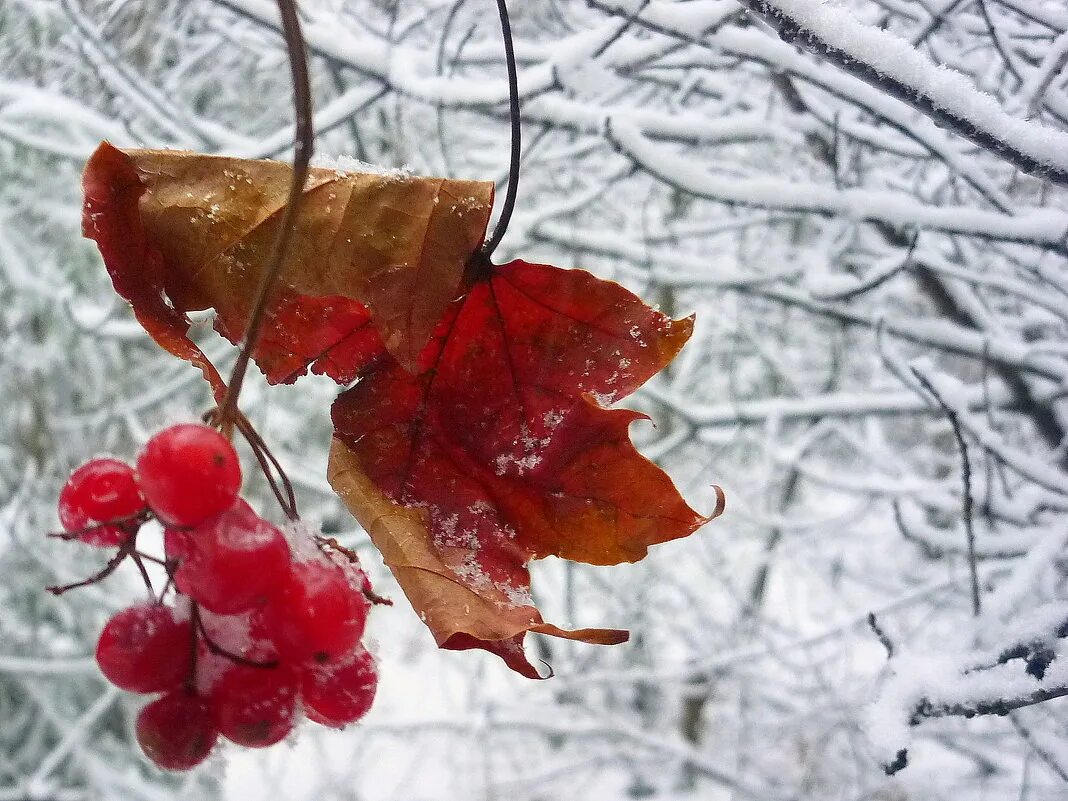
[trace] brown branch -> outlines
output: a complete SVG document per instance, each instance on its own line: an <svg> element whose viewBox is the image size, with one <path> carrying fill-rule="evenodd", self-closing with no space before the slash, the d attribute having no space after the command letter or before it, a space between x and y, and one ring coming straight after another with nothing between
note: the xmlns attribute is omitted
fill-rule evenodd
<svg viewBox="0 0 1068 801"><path fill-rule="evenodd" d="M975 535L973 519L973 499L970 462L958 415L946 402L938 392L928 377L913 366L912 372L923 387L936 401L942 409L950 423L956 439L962 464L962 513L965 530L971 585L972 614L977 617L981 611L981 604L975 545Z"/></svg>
<svg viewBox="0 0 1068 801"><path fill-rule="evenodd" d="M289 193L271 258L258 286L245 334L244 342L231 374L226 394L220 406L215 421L227 434L232 427L238 399L251 356L263 325L268 297L282 269L295 228L314 145L314 133L307 51L301 28L295 0L277 0L292 74L296 127L293 169Z"/></svg>

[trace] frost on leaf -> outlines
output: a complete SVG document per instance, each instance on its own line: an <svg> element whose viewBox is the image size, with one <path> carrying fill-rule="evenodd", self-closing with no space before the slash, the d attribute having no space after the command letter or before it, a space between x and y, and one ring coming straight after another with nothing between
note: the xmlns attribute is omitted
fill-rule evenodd
<svg viewBox="0 0 1068 801"><path fill-rule="evenodd" d="M449 303L460 293L465 265L482 241L492 205L493 185L486 182L342 172L314 167L307 182L294 242L269 308L265 334L254 355L270 381L293 381L309 367L345 383L355 363L382 346L410 370ZM291 166L278 162L224 158L179 151L119 150L104 142L92 156L85 171L84 235L97 241L118 293L132 303L140 322L163 347L198 364L195 347L188 341L186 312L214 307L218 331L234 342L243 335L257 284L274 245L290 182Z"/></svg>
<svg viewBox="0 0 1068 801"><path fill-rule="evenodd" d="M413 605L443 648L483 648L498 654L517 672L538 676L521 649L524 633L532 631L602 644L623 642L626 632L596 629L567 632L544 622L531 600L527 562L550 555L601 566L641 560L650 545L686 536L708 520L688 507L666 474L635 450L627 430L639 413L601 408L596 397L625 397L667 364L691 335L691 319L673 321L651 309L622 287L576 270L515 262L495 270L452 306L422 354L415 376L391 359L378 360L333 406L335 437L329 473L332 485L370 534Z"/></svg>

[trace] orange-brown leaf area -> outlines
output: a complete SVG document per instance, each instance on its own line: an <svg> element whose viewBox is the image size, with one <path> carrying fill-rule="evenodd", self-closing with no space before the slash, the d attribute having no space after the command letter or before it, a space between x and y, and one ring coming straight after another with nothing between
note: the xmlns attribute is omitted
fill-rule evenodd
<svg viewBox="0 0 1068 801"><path fill-rule="evenodd" d="M517 261L494 270L449 311L422 355L419 372L413 376L393 360L381 359L333 404L336 439L329 468L332 484L368 531L413 604L444 648L482 647L500 654L516 671L536 676L520 648L524 632L535 631L599 643L620 642L625 633L601 629L567 632L545 624L531 601L528 561L550 555L600 565L639 561L653 544L688 535L707 520L686 505L667 476L633 447L627 429L640 414L600 406L630 393L670 361L690 336L691 320L671 321L618 285L579 271Z"/></svg>
<svg viewBox="0 0 1068 801"><path fill-rule="evenodd" d="M327 354L325 361L310 360L313 367L343 382L345 370L334 350L355 352L347 338L367 339L370 325L392 356L410 369L451 301L459 295L466 262L482 241L492 205L493 183L387 174L350 173L313 168L306 183L298 226L268 312L266 334L254 355L272 381L294 380L310 355ZM216 328L231 341L239 341L245 330L253 297L275 243L289 187L291 167L279 162L233 159L179 151L119 150L104 142L89 160L85 173L84 235L97 241L119 294L132 303L141 323L161 345L182 358L190 358L186 312L210 308L216 311Z"/></svg>
<svg viewBox="0 0 1068 801"><path fill-rule="evenodd" d="M628 633L613 629L564 630L543 620L531 597L528 562L550 555L597 565L639 561L651 545L686 536L708 520L688 507L666 474L638 453L629 439L629 425L642 415L604 407L628 395L672 360L691 334L692 319L670 320L618 285L579 271L521 262L469 271L485 232L492 201L492 183L316 170L307 181L293 247L272 295L253 358L271 383L289 383L310 370L354 386L336 399L329 476L332 485L365 529L441 648L490 650L523 676L539 676L522 649L527 631L601 644L623 643ZM201 368L218 397L224 388L220 375L189 338L187 311L214 308L216 329L235 343L243 336L258 281L273 248L291 173L288 165L168 151L121 151L104 143L91 158L85 172L85 235L97 241L117 292L131 303L139 321L161 346Z"/></svg>

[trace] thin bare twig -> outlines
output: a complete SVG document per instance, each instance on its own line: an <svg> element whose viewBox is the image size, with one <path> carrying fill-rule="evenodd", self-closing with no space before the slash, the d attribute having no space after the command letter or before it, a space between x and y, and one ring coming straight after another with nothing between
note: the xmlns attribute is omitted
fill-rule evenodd
<svg viewBox="0 0 1068 801"><path fill-rule="evenodd" d="M242 666L264 669L272 669L277 667L279 663L277 659L260 662L233 653L219 645L212 639L205 627L199 609L199 605L195 602L191 603L191 617L195 633L199 635L209 652L214 655L222 657Z"/></svg>
<svg viewBox="0 0 1068 801"><path fill-rule="evenodd" d="M923 387L936 401L944 412L952 427L959 449L962 465L962 482L963 486L962 513L966 536L968 561L971 581L972 609L975 616L981 614L981 605L975 543L975 535L973 521L973 500L971 478L971 468L966 444L958 416L937 391L931 381L919 370L913 367L911 371Z"/></svg>
<svg viewBox="0 0 1068 801"><path fill-rule="evenodd" d="M869 627L878 639L886 651L888 659L893 657L894 653L894 646L893 642L878 622L875 612L869 612L867 619Z"/></svg>

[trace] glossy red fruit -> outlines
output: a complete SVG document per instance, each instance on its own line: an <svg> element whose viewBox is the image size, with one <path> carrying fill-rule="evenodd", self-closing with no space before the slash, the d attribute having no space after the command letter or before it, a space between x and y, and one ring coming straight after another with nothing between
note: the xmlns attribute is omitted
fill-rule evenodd
<svg viewBox="0 0 1068 801"><path fill-rule="evenodd" d="M192 634L190 621L176 621L172 608L152 604L132 607L120 612L110 619L103 629L97 644L96 657L99 667L106 678L120 688L131 692L144 693L167 691L180 685L188 673L192 643Z"/></svg>
<svg viewBox="0 0 1068 801"><path fill-rule="evenodd" d="M168 527L164 529L164 551L165 555L168 560L183 560L189 558L192 552L192 542L190 536L190 532L186 530L176 529Z"/></svg>
<svg viewBox="0 0 1068 801"><path fill-rule="evenodd" d="M158 766L170 770L187 770L206 760L219 737L210 708L204 697L179 691L164 696L146 705L138 716L136 724L136 737L144 753Z"/></svg>
<svg viewBox="0 0 1068 801"><path fill-rule="evenodd" d="M129 529L118 525L98 525L109 521L134 516L145 509L145 501L135 479L133 468L121 461L109 458L96 458L74 471L61 491L58 506L59 518L65 530L73 532L92 527L78 538L89 544L107 547L119 544L126 538Z"/></svg>
<svg viewBox="0 0 1068 801"><path fill-rule="evenodd" d="M337 728L354 722L362 718L372 706L377 687L377 671L372 657L367 651L361 650L352 659L338 666L315 666L307 668L302 677L302 695L307 717L320 724Z"/></svg>
<svg viewBox="0 0 1068 801"><path fill-rule="evenodd" d="M238 500L230 509L189 531L188 544L183 548L179 537L172 536L172 549L185 552L175 578L178 589L211 611L224 615L239 613L263 604L271 594L277 592L288 576L290 567L290 550L284 535L275 527L261 518L243 501Z"/></svg>
<svg viewBox="0 0 1068 801"><path fill-rule="evenodd" d="M294 564L282 589L263 610L263 621L267 631L276 644L282 659L299 663L312 661L321 665L343 660L357 645L363 632L367 614L367 604L363 596L351 586L340 568L326 561L313 560Z"/></svg>
<svg viewBox="0 0 1068 801"><path fill-rule="evenodd" d="M147 504L166 523L181 527L194 526L223 512L231 506L236 498L241 484L241 472L238 457L229 441L217 431L199 424L178 424L159 432L148 441L137 461L137 476Z"/></svg>
<svg viewBox="0 0 1068 801"><path fill-rule="evenodd" d="M212 696L216 707L216 720L221 735L237 744L252 748L270 746L282 740L292 730L297 714L297 703L299 692L299 679L293 668L284 664L269 668L232 664L214 687Z"/></svg>

